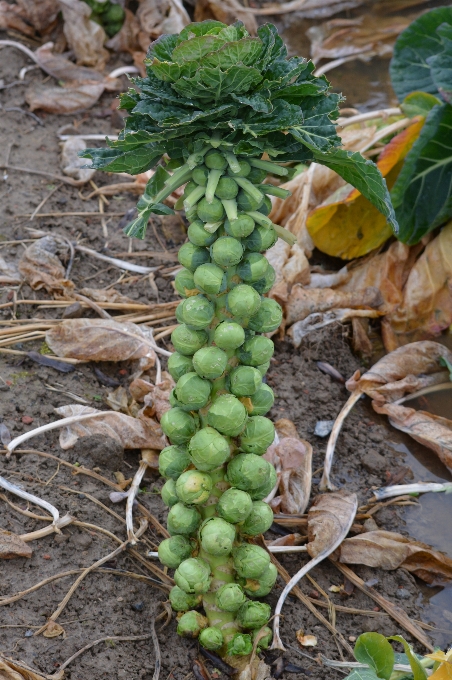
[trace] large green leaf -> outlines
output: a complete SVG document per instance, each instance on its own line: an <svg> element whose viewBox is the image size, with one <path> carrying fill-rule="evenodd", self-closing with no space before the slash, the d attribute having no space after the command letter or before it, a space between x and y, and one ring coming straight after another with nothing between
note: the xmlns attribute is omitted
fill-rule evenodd
<svg viewBox="0 0 452 680"><path fill-rule="evenodd" d="M355 669L348 675L343 680L378 680L378 677L375 672L373 668L358 668L360 669Z"/></svg>
<svg viewBox="0 0 452 680"><path fill-rule="evenodd" d="M370 632L359 635L354 648L355 658L362 663L365 663L375 670L378 677L385 680L389 680L393 670L395 657L393 649L386 637L378 633Z"/></svg>
<svg viewBox="0 0 452 680"><path fill-rule="evenodd" d="M396 635L388 638L388 639L393 640L400 642L403 646L413 673L414 680L427 680L427 674L424 668L421 664L419 660L413 651L412 648L402 636Z"/></svg>
<svg viewBox="0 0 452 680"><path fill-rule="evenodd" d="M427 62L431 70L431 75L438 91L448 103L452 103L452 24L445 23L440 25L437 31L438 36L441 38L443 49L440 53L428 58Z"/></svg>
<svg viewBox="0 0 452 680"><path fill-rule="evenodd" d="M144 193L137 203L138 217L131 222L124 228L124 232L131 237L144 238L150 216L153 214L163 215L164 214L173 214L174 212L171 208L159 202L155 202L155 197L163 188L166 181L170 176L168 172L161 166L158 166L154 174L148 182L145 189Z"/></svg>
<svg viewBox="0 0 452 680"><path fill-rule="evenodd" d="M399 227L398 238L408 244L415 244L427 233L447 220L452 214L452 105L444 104L432 109L428 116L419 136L406 158L402 169L391 191L391 195Z"/></svg>
<svg viewBox="0 0 452 680"><path fill-rule="evenodd" d="M215 50L217 50L225 43L222 39L212 35L203 35L205 36L196 37L181 43L173 50L171 60L181 65L185 62L197 62L199 66L206 55Z"/></svg>
<svg viewBox="0 0 452 680"><path fill-rule="evenodd" d="M111 172L123 172L134 175L144 172L155 166L162 154L161 148L157 151L145 147L141 147L133 150L124 152L120 149L87 149L80 153L81 157L92 159L92 168L101 169Z"/></svg>
<svg viewBox="0 0 452 680"><path fill-rule="evenodd" d="M223 69L227 69L239 64L247 66L253 65L261 53L262 46L260 40L256 38L244 38L244 39L227 43L219 49L207 55L203 61L202 66L207 66L214 67L219 66Z"/></svg>
<svg viewBox="0 0 452 680"><path fill-rule="evenodd" d="M299 123L291 126L289 131L293 137L313 150L326 151L333 146L340 144L340 139L337 135L335 126L331 119L332 114L334 115L337 109L339 95L332 94L328 96L306 98L306 104L309 100L310 105L303 109L302 118ZM282 100L276 100L277 103Z"/></svg>

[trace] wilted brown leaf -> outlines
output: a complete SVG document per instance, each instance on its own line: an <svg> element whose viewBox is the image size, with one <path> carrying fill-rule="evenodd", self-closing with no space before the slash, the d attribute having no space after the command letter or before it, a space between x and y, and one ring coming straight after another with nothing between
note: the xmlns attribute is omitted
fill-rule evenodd
<svg viewBox="0 0 452 680"><path fill-rule="evenodd" d="M130 383L129 387L129 391L134 400L138 402L143 402L145 395L152 391L154 387L153 384L141 378L136 378Z"/></svg>
<svg viewBox="0 0 452 680"><path fill-rule="evenodd" d="M0 30L8 30L12 29L20 32L28 36L33 36L35 32L33 26L29 24L27 15L19 6L8 3L6 0L0 0Z"/></svg>
<svg viewBox="0 0 452 680"><path fill-rule="evenodd" d="M140 0L140 4L136 13L136 17L140 25L139 42L142 50L146 52L149 46L149 40L158 38L161 34L172 34L179 33L184 27L190 23L190 19L180 0Z"/></svg>
<svg viewBox="0 0 452 680"><path fill-rule="evenodd" d="M301 646L306 647L315 647L318 643L317 638L313 635L305 635L303 630L301 629L296 632L296 636L297 640Z"/></svg>
<svg viewBox="0 0 452 680"><path fill-rule="evenodd" d="M22 9L29 22L34 29L40 32L46 31L56 19L60 9L58 0L16 0L17 5Z"/></svg>
<svg viewBox="0 0 452 680"><path fill-rule="evenodd" d="M86 144L84 140L78 137L74 137L63 142L61 150L61 158L60 165L63 171L63 173L77 180L87 182L92 178L96 171L97 170L81 167L86 164L86 159L80 158L78 153L86 148Z"/></svg>
<svg viewBox="0 0 452 680"><path fill-rule="evenodd" d="M42 674L32 669L22 662L10 659L5 657L0 652L0 680L51 680L63 680L64 675L64 671L58 671L51 676Z"/></svg>
<svg viewBox="0 0 452 680"><path fill-rule="evenodd" d="M341 539L346 537L357 511L357 498L356 494L341 490L336 492L317 496L308 512L308 533L309 541L307 545L307 551L313 559L322 554L330 554L332 545Z"/></svg>
<svg viewBox="0 0 452 680"><path fill-rule="evenodd" d="M77 113L90 108L97 102L105 88L101 82L100 84L89 84L68 88L42 86L38 85L30 87L25 94L25 98L29 106L31 111L37 110L41 110L60 115L65 115Z"/></svg>
<svg viewBox="0 0 452 680"><path fill-rule="evenodd" d="M348 564L360 564L390 570L402 567L431 585L443 585L452 581L452 560L446 555L433 549L429 546L393 532L378 530L364 533L345 539L338 551L339 561Z"/></svg>
<svg viewBox="0 0 452 680"><path fill-rule="evenodd" d="M21 283L21 277L18 270L16 265L12 263L8 262L2 257L0 255L0 283L6 283L17 284Z"/></svg>
<svg viewBox="0 0 452 680"><path fill-rule="evenodd" d="M65 630L61 625L54 621L50 620L47 625L46 629L43 633L43 637L49 638L53 638L58 637L61 635L65 636Z"/></svg>
<svg viewBox="0 0 452 680"><path fill-rule="evenodd" d="M88 418L65 426L60 432L60 446L65 450L73 447L80 437L98 434L115 439L126 449L138 449L142 448L160 450L166 446L166 440L158 423L149 420L145 421L121 413L108 411L102 412L93 408L76 404L55 408L56 413L64 417L77 416L96 415L92 419ZM96 414L106 414L101 416Z"/></svg>
<svg viewBox="0 0 452 680"><path fill-rule="evenodd" d="M26 281L34 290L39 290L43 288L49 293L53 294L57 297L64 298L71 297L74 290L74 284L65 278L65 270L58 256L66 257L68 250L68 246L61 241L52 236L45 236L27 247L23 254L19 263L19 270Z"/></svg>
<svg viewBox="0 0 452 680"><path fill-rule="evenodd" d="M151 417L155 416L160 421L163 414L171 408L169 401L169 396L171 391L174 387L175 383L171 376L166 372L162 372L162 381L157 385L151 385L150 391L145 395L143 400L145 405L141 412L146 417Z"/></svg>
<svg viewBox="0 0 452 680"><path fill-rule="evenodd" d="M141 49L139 42L140 25L134 13L126 8L124 22L119 32L106 43L107 48L117 52L127 52L133 55ZM144 71L143 63L141 65Z"/></svg>
<svg viewBox="0 0 452 680"><path fill-rule="evenodd" d="M96 302L110 303L115 303L136 304L136 300L132 300L132 299L120 293L113 288L107 289L102 289L84 288L80 290L81 294L87 297Z"/></svg>
<svg viewBox="0 0 452 680"><path fill-rule="evenodd" d="M347 308L343 309L333 309L329 311L321 313L314 312L302 320L295 322L286 333L290 336L295 347L299 347L303 339L311 333L333 323L342 323L355 317L374 318L381 316L381 312L373 309L356 309Z"/></svg>
<svg viewBox="0 0 452 680"><path fill-rule="evenodd" d="M291 325L297 321L302 320L314 313L322 313L333 309L356 308L370 308L377 309L382 303L382 298L379 290L374 287L369 287L357 292L344 292L326 288L319 289L305 288L298 284L293 286L285 306L286 318L287 325Z"/></svg>
<svg viewBox="0 0 452 680"><path fill-rule="evenodd" d="M106 40L106 35L104 29L98 24L90 20L91 8L85 3L80 0L59 0L60 7L63 17L64 25L63 30L69 46L74 52L76 57L77 63L93 67L101 71L105 66L109 57L109 53L103 46Z"/></svg>
<svg viewBox="0 0 452 680"><path fill-rule="evenodd" d="M115 411L119 411L130 415L128 407L128 398L126 389L119 385L116 389L108 393L105 400L108 405Z"/></svg>
<svg viewBox="0 0 452 680"><path fill-rule="evenodd" d="M364 319L355 317L351 319L353 335L352 340L353 351L359 356L366 358L370 358L373 352L373 348L367 332L368 324Z"/></svg>
<svg viewBox="0 0 452 680"><path fill-rule="evenodd" d="M31 558L33 551L30 545L17 535L8 531L2 530L0 528L0 559L13 559L17 557L22 557Z"/></svg>
<svg viewBox="0 0 452 680"><path fill-rule="evenodd" d="M46 342L56 355L90 361L121 361L145 358L148 359L147 367L153 366L155 362L155 354L152 345L152 330L127 322L120 323L114 320L81 318L65 320L50 329L46 335Z"/></svg>
<svg viewBox="0 0 452 680"><path fill-rule="evenodd" d="M301 535L302 534L295 533L289 534L278 538L267 543L267 545L272 546L295 546L300 545L304 542L306 537Z"/></svg>
<svg viewBox="0 0 452 680"><path fill-rule="evenodd" d="M231 24L238 20L242 21L250 34L256 35L257 31L257 24L253 15L243 10L243 5L237 0L197 0L195 7L195 12L194 17L195 21L202 21L212 19L220 21L227 24Z"/></svg>

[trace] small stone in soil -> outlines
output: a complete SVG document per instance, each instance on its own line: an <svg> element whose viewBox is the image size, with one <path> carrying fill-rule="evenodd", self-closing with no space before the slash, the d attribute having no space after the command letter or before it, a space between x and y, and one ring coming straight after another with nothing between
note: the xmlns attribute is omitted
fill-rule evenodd
<svg viewBox="0 0 452 680"><path fill-rule="evenodd" d="M335 420L321 420L316 423L314 431L315 436L324 437L328 436L331 432L333 428Z"/></svg>
<svg viewBox="0 0 452 680"><path fill-rule="evenodd" d="M142 602L138 602L133 604L132 603L131 607L133 610L139 612L143 611L144 607L144 603Z"/></svg>
<svg viewBox="0 0 452 680"><path fill-rule="evenodd" d="M385 458L374 449L369 449L365 454L362 459L362 464L365 470L370 473L381 473L385 469L387 464Z"/></svg>
<svg viewBox="0 0 452 680"><path fill-rule="evenodd" d="M406 600L411 598L411 594L407 589L403 588L399 588L396 592L396 597L399 599Z"/></svg>

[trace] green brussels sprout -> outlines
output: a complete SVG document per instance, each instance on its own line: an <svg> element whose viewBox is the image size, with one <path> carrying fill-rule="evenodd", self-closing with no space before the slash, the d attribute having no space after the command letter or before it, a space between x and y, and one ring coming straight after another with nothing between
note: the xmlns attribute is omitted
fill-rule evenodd
<svg viewBox="0 0 452 680"><path fill-rule="evenodd" d="M230 456L230 446L227 440L218 431L211 427L206 427L199 430L190 440L189 449L190 457L193 464L201 471L210 471L222 465Z"/></svg>
<svg viewBox="0 0 452 680"><path fill-rule="evenodd" d="M229 350L238 348L245 340L245 333L243 328L238 323L229 321L224 321L215 328L214 337L215 345L224 350Z"/></svg>
<svg viewBox="0 0 452 680"><path fill-rule="evenodd" d="M178 622L177 632L180 636L190 638L197 638L202 630L208 626L208 619L196 611L189 611L182 615Z"/></svg>
<svg viewBox="0 0 452 680"><path fill-rule="evenodd" d="M228 175L232 176L233 177L247 177L249 174L251 170L251 165L245 160L238 160L238 162L240 166L240 171L237 173L233 172L231 168L228 168Z"/></svg>
<svg viewBox="0 0 452 680"><path fill-rule="evenodd" d="M169 598L173 611L187 611L196 607L200 605L202 601L202 595L187 594L178 586L174 586L169 593Z"/></svg>
<svg viewBox="0 0 452 680"><path fill-rule="evenodd" d="M262 377L264 377L268 370L270 366L270 361L269 361L264 364L262 364L256 367L257 369L260 373Z"/></svg>
<svg viewBox="0 0 452 680"><path fill-rule="evenodd" d="M190 181L185 185L183 194L184 198L187 198L198 186L197 182L192 181Z"/></svg>
<svg viewBox="0 0 452 680"><path fill-rule="evenodd" d="M253 252L262 252L272 247L276 242L278 237L273 227L256 226L252 233L250 235L243 239L243 244L246 249Z"/></svg>
<svg viewBox="0 0 452 680"><path fill-rule="evenodd" d="M206 561L200 558L194 558L190 557L181 562L174 575L175 582L184 592L191 594L204 594L210 589L210 566Z"/></svg>
<svg viewBox="0 0 452 680"><path fill-rule="evenodd" d="M271 332L279 328L282 321L282 308L275 300L268 298L263 298L261 304L257 313L250 318L248 325L250 329L260 333L264 333Z"/></svg>
<svg viewBox="0 0 452 680"><path fill-rule="evenodd" d="M250 536L254 536L265 533L271 526L273 522L273 512L269 505L262 501L254 501L252 505L252 510L243 523L240 528L241 533ZM177 483L179 483L180 477Z"/></svg>
<svg viewBox="0 0 452 680"><path fill-rule="evenodd" d="M181 474L176 483L176 492L179 500L186 504L193 504L198 505L204 503L209 497L213 485L211 477L206 473L195 470L188 470Z"/></svg>
<svg viewBox="0 0 452 680"><path fill-rule="evenodd" d="M196 167L193 171L192 176L193 181L197 184L201 186L206 186L208 179L208 170L205 165L201 165Z"/></svg>
<svg viewBox="0 0 452 680"><path fill-rule="evenodd" d="M199 291L196 288L194 281L193 273L186 269L183 269L177 273L174 282L175 287L177 291L181 296L185 298L194 295L198 294Z"/></svg>
<svg viewBox="0 0 452 680"><path fill-rule="evenodd" d="M251 498L247 492L246 492L233 487L225 491L220 498L217 504L216 509L219 516L229 522L235 524L245 521L251 512L253 505Z"/></svg>
<svg viewBox="0 0 452 680"><path fill-rule="evenodd" d="M270 556L268 552L259 546L247 543L244 543L233 550L233 559L234 567L240 577L245 578L259 578L261 574L265 571L270 563ZM261 624L264 625L265 621Z"/></svg>
<svg viewBox="0 0 452 680"><path fill-rule="evenodd" d="M201 525L200 532L201 546L206 553L216 556L225 556L231 553L236 533L235 527L231 524L220 518L212 517L204 521L205 522Z"/></svg>
<svg viewBox="0 0 452 680"><path fill-rule="evenodd" d="M237 621L242 628L249 629L259 629L267 623L270 617L271 609L268 604L261 602L247 600L238 611L237 616Z"/></svg>
<svg viewBox="0 0 452 680"><path fill-rule="evenodd" d="M172 408L163 414L160 423L162 429L164 433L170 440L172 444L183 444L189 441L196 431L197 427L196 421L191 415L180 408Z"/></svg>
<svg viewBox="0 0 452 680"><path fill-rule="evenodd" d="M256 640L258 640L257 645L257 649L260 650L267 649L269 645L272 640L273 634L272 630L267 626L262 629L258 629L254 630L252 635L253 647Z"/></svg>
<svg viewBox="0 0 452 680"><path fill-rule="evenodd" d="M242 283L242 281L237 273L237 266L227 268L226 272L226 286L229 291L236 286Z"/></svg>
<svg viewBox="0 0 452 680"><path fill-rule="evenodd" d="M241 453L237 455L228 463L227 472L227 479L231 485L244 491L248 491L252 497L252 490L260 488L267 480L270 474L270 469L274 469L270 463L258 455Z"/></svg>
<svg viewBox="0 0 452 680"><path fill-rule="evenodd" d="M166 566L174 569L178 567L180 563L190 557L193 547L189 539L181 535L175 535L162 541L159 546L158 553L160 562Z"/></svg>
<svg viewBox="0 0 452 680"><path fill-rule="evenodd" d="M184 323L182 314L183 310L183 302L185 301L180 301L177 307L176 308L175 313L176 319L180 325L181 324Z"/></svg>
<svg viewBox="0 0 452 680"><path fill-rule="evenodd" d="M208 423L222 434L233 437L239 435L243 430L247 421L247 412L245 407L237 398L230 394L224 394L215 398L209 409L207 417Z"/></svg>
<svg viewBox="0 0 452 680"><path fill-rule="evenodd" d="M159 459L159 474L166 479L177 480L180 475L190 464L190 459L187 451L184 447L172 445L165 448L160 452Z"/></svg>
<svg viewBox="0 0 452 680"><path fill-rule="evenodd" d="M255 289L248 285L244 284L239 284L227 294L227 304L230 311L235 317L251 317L257 313L261 305L261 298Z"/></svg>
<svg viewBox="0 0 452 680"><path fill-rule="evenodd" d="M276 278L276 273L273 267L269 263L265 276L261 279L257 281L252 284L253 288L260 294L263 295L271 290L275 282Z"/></svg>
<svg viewBox="0 0 452 680"><path fill-rule="evenodd" d="M215 603L220 610L224 611L235 612L239 610L242 605L247 601L242 588L238 583L227 583L222 586L216 591L215 598Z"/></svg>
<svg viewBox="0 0 452 680"><path fill-rule="evenodd" d="M237 268L237 273L245 282L250 283L257 281L264 277L269 264L266 258L258 252L252 252L244 256Z"/></svg>
<svg viewBox="0 0 452 680"><path fill-rule="evenodd" d="M204 407L207 403L209 399L212 385L208 380L204 380L198 376L197 372L191 372L183 375L176 384L175 393L176 398L185 405L190 406L192 410L197 410Z"/></svg>
<svg viewBox="0 0 452 680"><path fill-rule="evenodd" d="M217 294L226 289L226 281L227 281L225 272L218 266L212 263L207 263L197 268L194 275L194 284L202 291L208 294Z"/></svg>
<svg viewBox="0 0 452 680"><path fill-rule="evenodd" d="M203 647L210 650L215 650L219 649L223 646L224 642L224 638L222 632L218 628L214 627L208 627L201 631L199 638L199 642L201 645Z"/></svg>
<svg viewBox="0 0 452 680"><path fill-rule="evenodd" d="M231 200L235 198L238 192L239 188L236 182L230 177L221 177L216 187L215 194L219 199L224 200Z"/></svg>
<svg viewBox="0 0 452 680"><path fill-rule="evenodd" d="M271 420L263 416L251 416L248 420L245 428L240 437L240 449L246 452L260 455L264 454L268 448L274 441L275 433L274 425Z"/></svg>
<svg viewBox="0 0 452 680"><path fill-rule="evenodd" d="M251 366L238 366L232 370L229 376L230 380L230 391L238 397L249 396L255 393L260 387L262 383L262 377L259 371L255 368Z"/></svg>
<svg viewBox="0 0 452 680"><path fill-rule="evenodd" d="M251 597L264 597L270 593L276 581L278 575L278 571L274 564L270 562L268 566L260 576L256 579L249 579L244 580L243 587L244 591Z"/></svg>
<svg viewBox="0 0 452 680"><path fill-rule="evenodd" d="M183 503L179 502L170 508L167 519L167 527L171 536L179 534L188 536L194 533L198 528L201 522L201 516L197 509L193 507L186 507Z"/></svg>
<svg viewBox="0 0 452 680"><path fill-rule="evenodd" d="M121 23L124 19L125 13L124 9L118 4L111 4L108 8L103 14L103 18L106 23L111 24Z"/></svg>
<svg viewBox="0 0 452 680"><path fill-rule="evenodd" d="M211 323L215 314L215 305L203 295L198 295L192 296L182 301L182 323L184 323L190 328L194 330L202 330L208 327Z"/></svg>
<svg viewBox="0 0 452 680"><path fill-rule="evenodd" d="M253 649L253 645L250 634L237 633L228 644L227 649L227 654L230 656L246 656L251 654Z"/></svg>
<svg viewBox="0 0 452 680"><path fill-rule="evenodd" d="M215 302L215 318L219 320L219 321L230 320L234 317L227 308L227 294L221 294L216 297Z"/></svg>
<svg viewBox="0 0 452 680"><path fill-rule="evenodd" d="M260 206L264 203L264 198L263 194L260 200L250 196L245 190L241 189L238 193L237 198L237 204L238 208L242 211L257 211Z"/></svg>
<svg viewBox="0 0 452 680"><path fill-rule="evenodd" d="M231 236L237 238L241 239L250 235L255 227L255 223L253 219L245 213L239 213L237 219L233 220L226 220L224 224L225 231Z"/></svg>
<svg viewBox="0 0 452 680"><path fill-rule="evenodd" d="M212 169L224 170L228 164L226 159L219 151L212 150L207 153L205 157L205 164L207 168Z"/></svg>
<svg viewBox="0 0 452 680"><path fill-rule="evenodd" d="M202 378L213 380L220 377L226 369L228 361L228 357L226 353L218 347L211 346L202 348L193 356L193 366L198 375Z"/></svg>
<svg viewBox="0 0 452 680"><path fill-rule="evenodd" d="M179 501L176 491L176 485L174 480L171 478L166 481L161 490L161 497L163 502L166 506L170 507Z"/></svg>
<svg viewBox="0 0 452 680"><path fill-rule="evenodd" d="M187 242L180 247L178 254L178 259L181 265L193 272L200 265L210 261L210 256L209 251L205 248L197 246L190 242Z"/></svg>
<svg viewBox="0 0 452 680"><path fill-rule="evenodd" d="M269 215L272 209L272 204L271 200L268 196L264 196L264 200L262 204L257 210L259 212L267 216Z"/></svg>
<svg viewBox="0 0 452 680"><path fill-rule="evenodd" d="M187 231L187 235L190 242L196 246L203 247L207 247L211 245L215 241L217 237L216 233L211 234L204 229L204 223L200 220L196 220L190 224Z"/></svg>
<svg viewBox="0 0 452 680"><path fill-rule="evenodd" d="M253 489L249 489L249 493L253 501L262 500L266 498L270 493L275 486L277 482L277 475L274 466L269 463L269 468L267 477L265 481L259 486ZM253 454L245 454L248 455L255 455Z"/></svg>
<svg viewBox="0 0 452 680"><path fill-rule="evenodd" d="M246 407L250 416L262 416L269 412L273 405L274 401L274 394L272 389L266 384L262 382L261 386L254 394L247 398L242 398L241 400Z"/></svg>
<svg viewBox="0 0 452 680"><path fill-rule="evenodd" d="M245 342L237 351L237 355L241 363L247 365L256 367L269 361L273 355L274 351L274 344L272 340L264 336L256 335L247 339Z"/></svg>
<svg viewBox="0 0 452 680"><path fill-rule="evenodd" d="M193 363L191 357L185 356L179 352L175 352L168 358L167 367L168 371L173 379L176 381L183 375L189 372L193 371Z"/></svg>
<svg viewBox="0 0 452 680"><path fill-rule="evenodd" d="M247 179L254 184L261 184L265 179L267 175L267 171L263 169L257 168L252 167L250 172L247 176Z"/></svg>
<svg viewBox="0 0 452 680"><path fill-rule="evenodd" d="M206 223L210 222L217 222L222 220L224 216L224 208L222 203L220 199L216 198L210 203L204 198L199 201L197 205L197 212L198 218L202 221Z"/></svg>
<svg viewBox="0 0 452 680"><path fill-rule="evenodd" d="M229 236L225 236L217 239L211 247L211 256L215 263L224 267L234 266L241 260L243 253L243 248L239 240Z"/></svg>
<svg viewBox="0 0 452 680"><path fill-rule="evenodd" d="M206 332L190 329L186 324L182 324L175 328L171 335L171 341L176 351L185 356L191 356L193 354L207 343L208 337Z"/></svg>

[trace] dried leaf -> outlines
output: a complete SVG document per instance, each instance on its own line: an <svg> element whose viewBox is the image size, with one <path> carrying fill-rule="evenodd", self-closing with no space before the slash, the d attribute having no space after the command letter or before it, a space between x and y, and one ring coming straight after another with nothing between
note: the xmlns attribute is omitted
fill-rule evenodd
<svg viewBox="0 0 452 680"><path fill-rule="evenodd" d="M52 87L38 85L30 87L25 94L25 98L29 106L31 111L40 110L60 115L67 115L81 112L92 107L98 100L104 91L104 84L88 84L70 88Z"/></svg>
<svg viewBox="0 0 452 680"><path fill-rule="evenodd" d="M78 137L74 137L63 142L61 152L61 158L60 165L63 169L63 173L75 179L87 182L92 178L96 171L89 168L83 168L82 166L86 164L86 160L79 157L78 152L82 151L87 148L84 140Z"/></svg>
<svg viewBox="0 0 452 680"><path fill-rule="evenodd" d="M64 671L58 671L51 676L42 674L32 669L21 661L18 661L7 658L0 654L0 680L63 680L64 675Z"/></svg>
<svg viewBox="0 0 452 680"><path fill-rule="evenodd" d="M35 34L33 26L29 24L27 15L19 6L11 4L5 0L0 0L0 30L8 30L12 29L31 37Z"/></svg>
<svg viewBox="0 0 452 680"><path fill-rule="evenodd" d="M297 533L292 533L294 534L289 534L278 538L267 543L267 545L272 546L293 546L300 545L305 541L305 537Z"/></svg>
<svg viewBox="0 0 452 680"><path fill-rule="evenodd" d="M87 297L96 302L113 303L136 304L136 300L132 300L132 299L120 293L113 288L107 289L102 289L84 288L80 290L81 294Z"/></svg>
<svg viewBox="0 0 452 680"><path fill-rule="evenodd" d="M184 27L190 23L190 19L180 0L141 0L136 16L141 28L139 35L139 39L140 45L143 51L147 51L150 39L155 39L164 34L172 34L179 33Z"/></svg>
<svg viewBox="0 0 452 680"><path fill-rule="evenodd" d="M98 24L90 20L91 8L85 3L80 0L59 0L60 8L63 16L64 24L63 28L65 36L69 46L74 52L76 57L77 63L93 67L101 71L105 66L109 57L109 53L103 46L106 40L106 35L104 29Z"/></svg>
<svg viewBox="0 0 452 680"><path fill-rule="evenodd" d="M39 0L37 3L36 0L16 0L17 5L21 8L30 24L39 32L46 31L56 19L60 9L58 0Z"/></svg>
<svg viewBox="0 0 452 680"><path fill-rule="evenodd" d="M7 262L4 258L0 256L0 283L10 283L13 285L21 283L21 278L18 270L16 265L12 263Z"/></svg>
<svg viewBox="0 0 452 680"><path fill-rule="evenodd" d="M248 12L243 11L243 7L238 0L197 0L195 7L195 12L194 17L195 21L202 21L212 19L220 21L227 24L232 24L238 20L242 21L250 34L256 35L257 31L257 24L253 15Z"/></svg>
<svg viewBox="0 0 452 680"><path fill-rule="evenodd" d="M317 638L313 635L304 635L304 634L303 630L299 629L301 630L296 631L296 637L300 645L304 647L313 647L317 645L318 643Z"/></svg>
<svg viewBox="0 0 452 680"><path fill-rule="evenodd" d="M106 43L106 47L111 50L118 52L127 52L133 55L140 50L139 38L140 24L135 15L130 10L126 8L124 22L119 32Z"/></svg>
<svg viewBox="0 0 452 680"><path fill-rule="evenodd" d="M345 292L324 288L320 289L304 288L300 285L296 283L293 287L285 306L286 320L287 325L291 325L297 321L307 318L310 314L319 313L323 313L333 309L355 308L359 309L366 308L370 308L377 309L382 303L382 298L378 289L370 286L362 291L353 292Z"/></svg>
<svg viewBox="0 0 452 680"><path fill-rule="evenodd" d="M129 391L134 400L138 402L143 402L145 396L153 390L154 386L153 384L141 378L136 378L130 383L129 387Z"/></svg>
<svg viewBox="0 0 452 680"><path fill-rule="evenodd" d="M147 366L152 367L155 362L155 354L152 345L152 330L129 322L120 323L113 320L103 319L88 319L82 318L65 320L51 328L46 335L46 342L57 356L70 357L90 361L121 361L145 358L148 359Z"/></svg>
<svg viewBox="0 0 452 680"><path fill-rule="evenodd" d="M22 557L31 558L33 551L30 545L17 535L8 531L2 530L0 528L0 559L13 559L17 557Z"/></svg>
<svg viewBox="0 0 452 680"><path fill-rule="evenodd" d="M43 288L49 293L53 294L59 298L67 298L72 296L74 289L74 284L65 278L65 269L60 261L59 256L65 257L68 252L68 246L58 239L49 235L38 240L26 248L22 255L19 264L19 271L32 289L39 290Z"/></svg>
<svg viewBox="0 0 452 680"><path fill-rule="evenodd" d="M357 499L356 494L342 490L317 496L308 512L308 538L307 551L312 558L325 554L331 554L330 546L336 543L341 537L345 538L354 519L357 509Z"/></svg>
<svg viewBox="0 0 452 680"><path fill-rule="evenodd" d="M151 428L150 421L144 422L139 419L121 413L106 411L102 417L98 416L92 419L88 418L79 422L75 422L64 427L60 434L60 447L65 450L73 447L80 437L98 434L115 439L126 449L134 449L149 448L161 451L166 445L166 441L159 425L154 422ZM75 416L96 415L103 412L90 407L72 404L56 408L55 412L64 417Z"/></svg>
<svg viewBox="0 0 452 680"><path fill-rule="evenodd" d="M142 411L146 417L153 416L155 415L159 421L164 413L170 409L169 397L170 393L175 386L175 382L169 374L163 371L162 376L162 382L157 385L153 386L151 390L145 395L143 400L145 405Z"/></svg>
<svg viewBox="0 0 452 680"><path fill-rule="evenodd" d="M126 389L122 386L118 386L113 392L109 392L105 400L108 405L115 411L124 413L129 414L128 403L128 398Z"/></svg>
<svg viewBox="0 0 452 680"><path fill-rule="evenodd" d="M361 564L387 570L391 570L402 567L431 585L443 585L452 581L452 560L446 555L433 549L429 546L393 532L379 530L364 533L345 539L338 551L339 561L348 564Z"/></svg>
<svg viewBox="0 0 452 680"><path fill-rule="evenodd" d="M352 332L353 330L352 344L354 352L360 356L366 358L371 358L373 351L373 347L368 335L366 328L368 329L368 323L361 319L354 317L356 318L352 318Z"/></svg>
<svg viewBox="0 0 452 680"><path fill-rule="evenodd" d="M355 317L376 318L383 313L375 310L347 309L335 309L322 313L314 313L303 319L293 324L287 333L291 338L295 347L299 347L303 339L312 332L331 324L343 322Z"/></svg>
<svg viewBox="0 0 452 680"><path fill-rule="evenodd" d="M43 633L43 637L49 638L53 638L58 637L61 635L65 636L65 630L61 625L54 621L50 620L47 625L46 629Z"/></svg>

